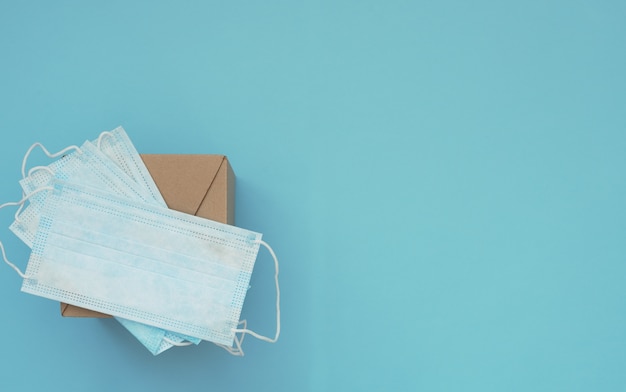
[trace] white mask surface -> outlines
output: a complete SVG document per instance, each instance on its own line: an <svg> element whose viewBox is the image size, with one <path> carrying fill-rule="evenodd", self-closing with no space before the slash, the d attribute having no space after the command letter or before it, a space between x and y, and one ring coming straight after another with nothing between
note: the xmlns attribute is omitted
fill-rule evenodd
<svg viewBox="0 0 626 392"><path fill-rule="evenodd" d="M186 335L228 346L233 345L242 306L261 241L261 234L149 204L138 202L80 185L60 182L54 182L54 190L48 195L22 287L25 292L87 308Z"/></svg>
<svg viewBox="0 0 626 392"><path fill-rule="evenodd" d="M154 193L156 186L125 132L120 127L113 131L101 134L101 138L105 136L107 140L116 142L101 145L108 155L87 141L80 147L69 147L63 152L73 151L45 167L34 167L25 178L20 181L24 194L28 194L36 189L47 186L56 179L61 179L90 186L133 199L166 206L157 189L157 198ZM176 334L157 328L143 325L133 321L115 318L137 338L152 354L156 355L174 346L182 346L200 343L201 339ZM32 247L42 211L47 197L46 191L33 195L27 208L17 216L10 228L26 245ZM122 166L142 181L138 183L122 170ZM53 157L61 154L50 154L41 144L37 143L49 157ZM22 170L25 171L26 161L31 147L24 160ZM115 157L116 161L110 160L111 155Z"/></svg>
<svg viewBox="0 0 626 392"><path fill-rule="evenodd" d="M80 148L45 167L34 168L28 176L20 181L24 194L28 194L39 188L49 185L55 179L60 179L101 189L133 199L156 203L151 194L128 176L90 142L85 142ZM46 199L46 193L41 193L30 199L30 204L16 219L10 227L12 232L31 248L38 227L40 214Z"/></svg>
<svg viewBox="0 0 626 392"><path fill-rule="evenodd" d="M120 126L111 131L106 131L101 134L98 139L94 140L93 143L95 145L130 177L144 189L150 193L153 199L163 206L167 205L164 200L140 156L124 129Z"/></svg>

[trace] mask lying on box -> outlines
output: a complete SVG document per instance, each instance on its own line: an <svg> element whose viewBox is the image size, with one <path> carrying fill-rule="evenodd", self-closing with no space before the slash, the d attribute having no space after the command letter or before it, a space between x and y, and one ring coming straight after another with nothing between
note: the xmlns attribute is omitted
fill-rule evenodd
<svg viewBox="0 0 626 392"><path fill-rule="evenodd" d="M118 127L112 131L104 131L93 143L85 142L81 148L70 146L56 154L50 154L41 143L36 143L26 152L22 165L22 173L23 179L19 182L25 195L44 185L53 178L68 180L97 188L104 189L133 198L137 197L147 202L154 202L160 205L167 206L148 171L131 141L122 127ZM43 195L37 195L30 200L30 204L23 214L18 213L22 219L17 219L10 228L20 239L30 247L38 226L38 218L42 203ZM39 146L50 158L69 153L46 167L39 166L30 170L26 177L26 162L33 148Z"/></svg>
<svg viewBox="0 0 626 392"><path fill-rule="evenodd" d="M133 144L125 131L121 126L114 129L115 130L102 132L98 139L92 142L124 172L151 195L152 200L155 200L159 205L166 206L166 203Z"/></svg>
<svg viewBox="0 0 626 392"><path fill-rule="evenodd" d="M73 146L69 147L62 152L73 151L45 167L37 167L30 170L29 175L20 181L24 194L28 194L51 183L56 178L91 186L133 199L166 206L162 198L137 152L122 128L118 128L111 132L103 132L95 142L101 147L97 149L91 142L85 142L80 148ZM156 355L174 346L187 345L191 343L199 344L200 339L174 334L161 329L142 325L132 321L116 318L119 322L137 338L152 354ZM33 195L27 208L21 213L16 214L15 220L9 228L31 248L39 225L41 212L45 204L47 192ZM22 170L25 174L26 161L31 150L31 146L24 159ZM52 157L59 154L50 154L41 144L34 144L43 148L44 152ZM134 175L138 182L132 179L129 174ZM106 154L100 150L104 149Z"/></svg>
<svg viewBox="0 0 626 392"><path fill-rule="evenodd" d="M90 142L85 142L80 148L47 166L41 166L33 168L26 177L19 181L25 195L47 185L56 178L78 183L101 189L133 199L156 203L151 194L129 177L114 163L109 159ZM30 204L17 216L15 222L9 227L24 243L31 247L39 224L39 217L45 201L46 193L34 195L30 200Z"/></svg>
<svg viewBox="0 0 626 392"><path fill-rule="evenodd" d="M265 341L276 342L280 333L278 262L273 251L261 238L261 234L154 205L136 201L77 184L56 181L44 191L49 193L25 274L10 264L24 279L21 291L67 303L216 343L235 353L243 353L236 333L247 333ZM238 327L241 310L260 245L267 247L274 259L276 270L275 278L277 293L277 327L275 337L269 338Z"/></svg>

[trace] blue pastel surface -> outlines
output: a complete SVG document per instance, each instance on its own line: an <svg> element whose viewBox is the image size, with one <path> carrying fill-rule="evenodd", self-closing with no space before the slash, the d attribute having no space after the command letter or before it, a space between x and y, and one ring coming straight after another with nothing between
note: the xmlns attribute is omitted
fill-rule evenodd
<svg viewBox="0 0 626 392"><path fill-rule="evenodd" d="M0 203L19 199L20 162L26 149L37 140L55 151L122 124L141 153L227 154L237 175L237 226L260 232L275 249L281 262L282 336L274 345L246 337L246 357L237 358L210 344L172 349L155 358L114 320L62 318L56 303L20 292L21 279L7 266L0 267L2 358L0 391L46 391L61 385L68 391L626 391L626 6L621 1L441 2L409 1L271 1L139 2L3 1L0 5ZM243 312L251 328L269 335L274 329L272 263L268 253L260 252ZM29 251L8 230L14 209L0 210L0 237L11 260L25 267ZM40 154L32 162L47 162Z"/></svg>

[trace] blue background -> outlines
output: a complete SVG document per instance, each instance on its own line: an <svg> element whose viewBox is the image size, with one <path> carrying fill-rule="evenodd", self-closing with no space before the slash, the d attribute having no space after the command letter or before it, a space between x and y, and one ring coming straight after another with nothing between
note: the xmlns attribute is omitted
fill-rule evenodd
<svg viewBox="0 0 626 392"><path fill-rule="evenodd" d="M283 332L277 345L246 339L246 357L236 359L210 343L170 350L154 358L113 320L63 319L56 303L20 292L20 278L5 266L0 275L1 390L50 390L62 385L68 390L116 391L241 390L283 391L400 390L452 391L626 391L626 71L626 7L622 1L432 2L414 1L267 1L214 2L0 2L0 201L18 200L21 156L36 140L55 150L93 138L102 131L123 125L141 153L226 153L237 175L237 225L262 232L281 260ZM274 329L272 263L267 253L261 253L243 311L252 328L269 335ZM11 260L25 267L28 251L8 230L14 209L1 210L1 236Z"/></svg>

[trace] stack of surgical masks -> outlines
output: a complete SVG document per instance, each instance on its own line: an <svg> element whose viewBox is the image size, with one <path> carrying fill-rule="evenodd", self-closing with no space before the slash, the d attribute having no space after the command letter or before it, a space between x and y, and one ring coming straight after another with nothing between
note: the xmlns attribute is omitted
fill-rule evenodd
<svg viewBox="0 0 626 392"><path fill-rule="evenodd" d="M71 146L56 154L50 153L38 142L27 151L22 167L23 178L20 182L24 197L20 202L4 203L1 207L19 206L10 230L32 249L25 272L7 259L4 247L0 244L4 260L23 278L22 291L53 300L112 315L155 356L174 346L198 344L203 340L212 342L235 355L243 355L241 344L246 333L269 342L276 342L280 333L280 313L278 283L278 262L274 253L258 233L168 209L157 187L124 129L119 127L79 146ZM276 313L276 333L272 339L249 330L240 315L257 255L261 246L266 247L274 259L276 271L275 280L277 292ZM48 165L27 169L27 157L35 147L40 147L53 161Z"/></svg>

